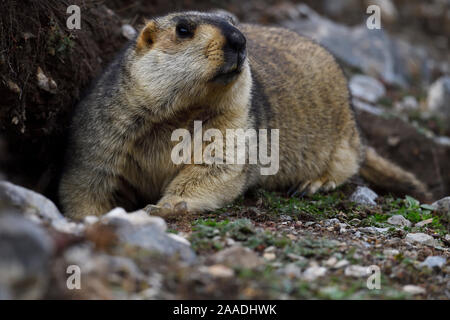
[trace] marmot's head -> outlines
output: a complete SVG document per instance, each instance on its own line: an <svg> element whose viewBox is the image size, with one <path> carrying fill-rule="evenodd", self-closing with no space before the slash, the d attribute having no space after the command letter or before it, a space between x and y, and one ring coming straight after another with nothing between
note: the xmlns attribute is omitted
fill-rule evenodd
<svg viewBox="0 0 450 320"><path fill-rule="evenodd" d="M200 102L203 96L220 91L225 92L240 84L241 78L248 78L250 74L246 51L246 38L237 28L233 17L222 12L218 13L185 12L172 14L149 21L137 37L135 48L135 53L131 67L131 74L144 89L151 95L159 95L161 99L170 97L167 103L176 104L177 100L199 98Z"/></svg>

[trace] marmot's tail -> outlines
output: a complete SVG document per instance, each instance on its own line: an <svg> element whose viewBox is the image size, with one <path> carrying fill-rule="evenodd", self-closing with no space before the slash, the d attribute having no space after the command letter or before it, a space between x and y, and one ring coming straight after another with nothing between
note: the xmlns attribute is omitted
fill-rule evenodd
<svg viewBox="0 0 450 320"><path fill-rule="evenodd" d="M367 180L377 186L388 191L410 195L425 203L431 200L431 195L426 186L417 179L412 173L408 172L381 156L371 147L367 147L366 152L366 158L360 169L360 174Z"/></svg>

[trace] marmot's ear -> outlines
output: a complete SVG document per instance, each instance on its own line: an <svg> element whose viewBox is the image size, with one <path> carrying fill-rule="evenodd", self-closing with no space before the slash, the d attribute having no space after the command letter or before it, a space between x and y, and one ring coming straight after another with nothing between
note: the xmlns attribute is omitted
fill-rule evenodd
<svg viewBox="0 0 450 320"><path fill-rule="evenodd" d="M140 33L137 39L136 46L136 51L140 51L151 48L153 45L156 38L157 26L155 21L153 20L149 20L151 21L146 21L146 25L145 26Z"/></svg>

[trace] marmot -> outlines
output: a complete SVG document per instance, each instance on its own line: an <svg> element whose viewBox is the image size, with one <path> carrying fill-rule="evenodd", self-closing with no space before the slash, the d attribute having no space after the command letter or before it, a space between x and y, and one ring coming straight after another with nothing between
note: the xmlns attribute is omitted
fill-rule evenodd
<svg viewBox="0 0 450 320"><path fill-rule="evenodd" d="M333 190L358 172L370 182L394 191L406 192L418 196L427 194L426 188L414 176L381 157L371 148L363 146L352 109L346 77L333 56L318 44L287 29L240 24L230 15L218 13L183 12L152 19L101 76L91 91L76 108L73 120L66 159L59 191L61 204L66 215L79 220L87 215L101 215L118 206L132 211L151 204L150 209L166 213L212 210L226 205L250 188L261 187L268 189L291 189L293 194L306 191L310 194L320 190ZM259 164L175 164L171 157L172 148L178 143L170 138L174 130L182 127L192 133L194 120L202 120L204 129L213 128L220 130L224 136L227 129L279 129L279 171L274 175L260 175Z"/></svg>

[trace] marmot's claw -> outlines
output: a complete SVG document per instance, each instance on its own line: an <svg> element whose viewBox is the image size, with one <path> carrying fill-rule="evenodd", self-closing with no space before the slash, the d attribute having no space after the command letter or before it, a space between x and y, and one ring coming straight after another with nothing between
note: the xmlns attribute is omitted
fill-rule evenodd
<svg viewBox="0 0 450 320"><path fill-rule="evenodd" d="M310 184L310 182L308 181L304 183L301 182L297 184L290 188L287 195L290 197L296 197L303 198L307 193L307 189Z"/></svg>
<svg viewBox="0 0 450 320"><path fill-rule="evenodd" d="M144 209L144 211L148 213L150 215L157 216L165 218L169 218L175 216L185 214L188 212L187 203L184 201L182 201L177 203L174 207L169 203L165 203L160 206L158 205L147 205Z"/></svg>

